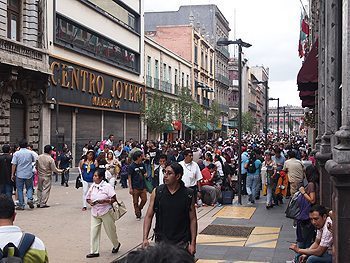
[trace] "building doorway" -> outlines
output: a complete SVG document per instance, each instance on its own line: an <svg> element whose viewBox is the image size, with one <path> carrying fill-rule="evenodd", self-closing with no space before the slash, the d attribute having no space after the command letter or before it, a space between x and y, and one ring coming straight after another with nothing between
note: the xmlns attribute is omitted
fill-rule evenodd
<svg viewBox="0 0 350 263"><path fill-rule="evenodd" d="M22 139L26 138L26 105L25 100L23 96L17 93L14 93L11 98L10 105L10 143L18 145L18 144Z"/></svg>

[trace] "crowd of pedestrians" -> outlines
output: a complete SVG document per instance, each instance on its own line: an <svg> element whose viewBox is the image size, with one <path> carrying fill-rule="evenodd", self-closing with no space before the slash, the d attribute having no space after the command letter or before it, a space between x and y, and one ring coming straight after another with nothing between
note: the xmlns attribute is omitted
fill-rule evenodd
<svg viewBox="0 0 350 263"><path fill-rule="evenodd" d="M266 210L280 205L296 193L301 193L306 208L302 215L294 220L298 244L289 248L297 252L295 262L311 262L316 256L329 260L328 251L331 247L331 230L326 231L324 226L330 229L331 220L322 206L312 207L319 204L318 189L318 176L314 157L310 147L305 138L297 135L269 134L267 143L262 135L246 133L242 136L241 163L238 163L238 141L236 133L228 139L186 141L179 138L172 142L152 141L137 142L132 140L115 142L113 135L109 135L108 139L100 142L86 144L83 149L83 154L79 163L82 185L82 210L87 211L87 205L91 205L91 253L86 257L98 257L101 227L103 223L106 232L113 245L113 253L118 252L120 245L111 213L112 205L117 199L115 189L118 184L123 188L128 188L131 196L136 220L140 221L150 192L150 203L144 220L143 247L148 247L148 240L153 216L156 215L155 241L173 244L185 248L193 256L196 250L197 223L195 207L202 206L220 206L231 202L235 194L240 191L243 195L247 195L247 205L254 206L257 200L266 195ZM17 209L24 210L25 204L23 191L26 187L27 203L30 209L34 209L33 186L37 174L37 207L46 209L49 197L53 174L63 174L61 181L62 186L68 186L71 153L65 145L61 153L57 153L50 145L44 146L44 153L39 156L29 147L26 141L21 141L19 149L11 151L10 146L3 145L3 153L0 157L0 191L11 199L15 188L18 196ZM241 166L241 183L238 182L238 165ZM224 199L227 192L231 193L230 200ZM312 254L317 245L321 247L317 253Z"/></svg>

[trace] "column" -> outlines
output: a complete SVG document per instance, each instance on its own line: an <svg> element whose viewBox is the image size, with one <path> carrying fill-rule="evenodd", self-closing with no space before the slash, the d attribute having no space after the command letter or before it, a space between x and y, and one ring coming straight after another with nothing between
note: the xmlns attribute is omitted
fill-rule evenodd
<svg viewBox="0 0 350 263"><path fill-rule="evenodd" d="M39 148L39 153L42 153L45 145L50 145L51 141L50 139L51 137L51 111L53 111L49 108L49 104L42 104L41 111L41 123L40 128L41 126L40 135L40 139L41 137Z"/></svg>
<svg viewBox="0 0 350 263"><path fill-rule="evenodd" d="M72 162L74 168L76 165L76 131L77 133L76 122L77 118L78 108L74 108L74 109L72 113L72 146Z"/></svg>
<svg viewBox="0 0 350 263"><path fill-rule="evenodd" d="M332 187L329 175L325 168L325 163L332 158L331 146L334 146L335 134L339 127L339 116L340 112L338 107L339 103L339 87L341 83L341 49L338 44L341 39L341 5L339 4L339 0L329 0L327 1L322 1L323 3L325 19L321 15L322 19L321 24L321 37L324 32L323 42L320 38L320 43L325 43L325 52L321 52L321 64L322 64L322 56L324 56L324 65L320 66L325 75L321 74L320 77L324 78L322 81L324 96L320 96L321 105L320 107L319 116L324 115L324 126L321 122L319 125L324 127L324 133L321 138L320 150L316 155L318 162L318 167L320 174L320 199L321 204L327 207L331 207L331 199ZM325 24L322 25L324 20ZM326 109L324 108L326 104Z"/></svg>
<svg viewBox="0 0 350 263"><path fill-rule="evenodd" d="M342 44L342 101L341 120L342 126L335 134L339 142L332 150L333 156L332 160L327 161L326 165L326 169L331 176L331 178L333 185L333 205L332 207L335 215L335 219L333 222L333 232L335 251L333 258L333 262L337 263L350 262L350 255L349 251L350 245L350 227L350 169L350 73L350 48L350 6L349 4L350 0L343 0L342 21L343 25L342 29L343 33Z"/></svg>

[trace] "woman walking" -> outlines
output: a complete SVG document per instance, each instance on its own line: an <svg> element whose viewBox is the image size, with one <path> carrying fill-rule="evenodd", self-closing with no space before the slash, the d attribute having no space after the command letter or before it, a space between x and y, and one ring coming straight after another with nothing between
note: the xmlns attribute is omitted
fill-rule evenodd
<svg viewBox="0 0 350 263"><path fill-rule="evenodd" d="M266 205L266 209L269 209L273 207L273 205L272 201L274 200L274 203L278 202L277 201L274 194L276 186L275 178L276 174L276 168L277 168L276 164L272 159L272 154L270 151L266 151L265 154L265 159L262 165L262 170L261 174L262 178L262 183L264 187L266 187L267 198Z"/></svg>
<svg viewBox="0 0 350 263"><path fill-rule="evenodd" d="M91 213L91 231L90 254L86 255L87 258L99 257L99 251L101 231L101 225L103 224L106 233L113 245L112 253L117 253L121 245L118 239L116 231L115 221L113 216L112 205L116 200L116 194L113 187L109 184L103 180L105 171L104 169L97 169L92 177L94 182L91 186L86 197L86 201L92 206Z"/></svg>
<svg viewBox="0 0 350 263"><path fill-rule="evenodd" d="M89 189L89 188L93 182L93 176L96 169L96 166L94 158L95 155L93 150L88 150L87 154L81 161L79 166L81 171L82 176L83 192L83 206L82 211L87 211L87 207L86 196Z"/></svg>
<svg viewBox="0 0 350 263"><path fill-rule="evenodd" d="M114 154L112 150L111 150L107 153L107 157L106 159L107 163L106 165L106 169L109 173L109 179L107 175L106 174L106 178L111 186L114 188L115 186L116 179L118 175L116 172L120 170L120 164L118 160L114 157Z"/></svg>

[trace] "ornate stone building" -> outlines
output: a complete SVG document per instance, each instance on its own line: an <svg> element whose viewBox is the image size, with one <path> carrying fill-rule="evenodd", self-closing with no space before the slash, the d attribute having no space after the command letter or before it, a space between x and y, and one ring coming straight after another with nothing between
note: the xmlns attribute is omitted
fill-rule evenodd
<svg viewBox="0 0 350 263"><path fill-rule="evenodd" d="M26 0L27 1L17 0L8 1L6 0L0 0L0 107L0 145L7 143L16 144L25 137L34 148L39 150L40 136L41 107L43 102L46 86L47 88L49 70L46 35L45 29L46 13L46 1Z"/></svg>

